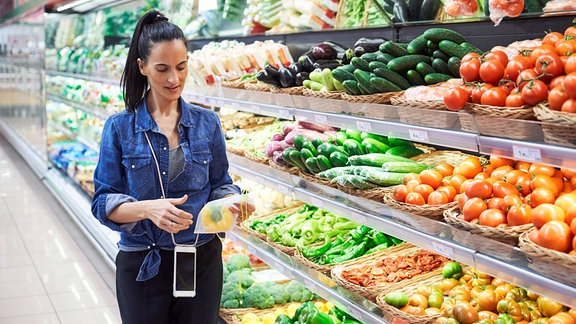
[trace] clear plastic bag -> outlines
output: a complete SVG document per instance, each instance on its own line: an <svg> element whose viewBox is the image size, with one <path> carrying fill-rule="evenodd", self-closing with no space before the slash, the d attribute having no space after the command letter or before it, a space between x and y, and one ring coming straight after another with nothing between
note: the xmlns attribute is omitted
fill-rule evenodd
<svg viewBox="0 0 576 324"><path fill-rule="evenodd" d="M208 202L202 209L199 214L196 223L194 233L219 233L228 231L234 228L239 218L243 219L249 216L247 205L253 205L252 199L245 195L236 195Z"/></svg>

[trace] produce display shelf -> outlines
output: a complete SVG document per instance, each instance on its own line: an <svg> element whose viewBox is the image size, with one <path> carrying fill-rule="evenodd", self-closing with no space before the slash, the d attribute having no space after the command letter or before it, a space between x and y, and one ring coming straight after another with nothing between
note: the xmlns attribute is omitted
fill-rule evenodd
<svg viewBox="0 0 576 324"><path fill-rule="evenodd" d="M69 137L79 142L90 149L98 153L100 149L98 144L83 137L73 133L68 129L60 125L53 123L55 122L48 121L48 125L53 128L59 131Z"/></svg>
<svg viewBox="0 0 576 324"><path fill-rule="evenodd" d="M296 176L290 175L291 183L283 183L278 187L272 187L286 194L293 193L296 199L303 201L366 225L468 265L478 267L482 271L509 281L517 285L530 289L539 294L550 295L553 288L553 297L564 304L573 305L576 297L576 287L569 286L534 272L528 268L525 255L515 247L484 237L451 227L446 224L390 208L380 203L363 198L349 195L341 191L308 181ZM236 166L230 171L270 186L283 180L278 180L276 170L268 166L251 161L242 157L229 154L230 163ZM570 273L566 266L559 264L558 268Z"/></svg>
<svg viewBox="0 0 576 324"><path fill-rule="evenodd" d="M66 72L51 70L46 70L46 75L51 76L59 76L71 78L78 79L95 82L111 85L119 87L120 85L120 81L104 77L90 75Z"/></svg>
<svg viewBox="0 0 576 324"><path fill-rule="evenodd" d="M272 247L268 243L253 236L247 235L241 230L235 229L226 233L228 237L242 246L286 277L296 280L301 283L309 289L347 312L363 323L387 323L383 318L381 309L375 303L349 291L337 285L331 278L308 267L282 252Z"/></svg>
<svg viewBox="0 0 576 324"><path fill-rule="evenodd" d="M99 108L91 107L88 105L78 103L62 97L58 95L51 94L47 94L45 99L52 101L64 104L74 108L85 112L91 115L100 119L105 120L108 118L108 115Z"/></svg>

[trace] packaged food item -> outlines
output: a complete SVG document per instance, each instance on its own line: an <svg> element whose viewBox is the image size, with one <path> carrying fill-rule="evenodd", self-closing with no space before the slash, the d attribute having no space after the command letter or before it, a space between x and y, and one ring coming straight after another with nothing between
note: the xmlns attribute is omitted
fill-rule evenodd
<svg viewBox="0 0 576 324"><path fill-rule="evenodd" d="M194 232L197 233L219 233L228 231L234 228L237 219L239 218L243 219L249 217L247 205L253 205L252 199L245 195L235 195L229 197L211 201L204 206L198 215Z"/></svg>

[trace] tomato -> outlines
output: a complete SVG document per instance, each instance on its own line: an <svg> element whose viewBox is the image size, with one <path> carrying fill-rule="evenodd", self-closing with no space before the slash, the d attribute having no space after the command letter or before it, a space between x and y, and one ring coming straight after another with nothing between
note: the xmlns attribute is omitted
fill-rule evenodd
<svg viewBox="0 0 576 324"><path fill-rule="evenodd" d="M530 183L530 187L533 192L536 188L543 187L547 188L552 191L555 196L558 196L559 193L561 188L559 188L556 182L556 180L550 176L546 174L536 174L533 178Z"/></svg>
<svg viewBox="0 0 576 324"><path fill-rule="evenodd" d="M506 216L504 212L500 209L486 209L486 210L482 212L478 218L479 218L479 224L484 226L495 227L496 227L502 224L506 224Z"/></svg>
<svg viewBox="0 0 576 324"><path fill-rule="evenodd" d="M444 176L451 176L455 167L448 163L440 163L434 167L435 170L439 172Z"/></svg>
<svg viewBox="0 0 576 324"><path fill-rule="evenodd" d="M558 32L548 32L542 40L542 44L547 44L555 46L560 41L564 39L564 35L562 33Z"/></svg>
<svg viewBox="0 0 576 324"><path fill-rule="evenodd" d="M500 50L493 50L484 54L483 59L484 57L484 61L492 60L496 60L500 61L505 67L507 65L509 61L508 56L504 51Z"/></svg>
<svg viewBox="0 0 576 324"><path fill-rule="evenodd" d="M497 320L498 316L498 315L493 312L489 311L479 311L478 313L480 322L479 320L478 324L492 324Z"/></svg>
<svg viewBox="0 0 576 324"><path fill-rule="evenodd" d="M442 274L443 278L449 278L460 279L463 275L463 271L462 266L457 262L451 261L445 263L442 269Z"/></svg>
<svg viewBox="0 0 576 324"><path fill-rule="evenodd" d="M561 108L560 111L570 113L576 113L576 98L570 98L563 103Z"/></svg>
<svg viewBox="0 0 576 324"><path fill-rule="evenodd" d="M512 91L516 88L516 84L512 81L507 81L501 80L498 87L504 91L507 95L511 94Z"/></svg>
<svg viewBox="0 0 576 324"><path fill-rule="evenodd" d="M538 237L539 245L547 248L566 253L572 248L572 243L573 235L569 226L564 221L552 220L547 222L540 228Z"/></svg>
<svg viewBox="0 0 576 324"><path fill-rule="evenodd" d="M520 191L521 194L525 196L529 194L531 191L531 186L530 188L531 180L531 176L528 174L525 175L527 176L524 176L518 179L516 186Z"/></svg>
<svg viewBox="0 0 576 324"><path fill-rule="evenodd" d="M465 193L469 198L478 197L484 200L490 198L492 195L492 184L485 180L474 180L465 188Z"/></svg>
<svg viewBox="0 0 576 324"><path fill-rule="evenodd" d="M522 199L517 195L509 195L502 198L503 200L503 207L505 210L509 210L512 206L518 205L523 203Z"/></svg>
<svg viewBox="0 0 576 324"><path fill-rule="evenodd" d="M503 200L502 198L494 197L492 198L491 198L486 201L488 209L499 209L505 211Z"/></svg>
<svg viewBox="0 0 576 324"><path fill-rule="evenodd" d="M549 318L548 324L572 324L576 323L576 322L572 317L571 315L566 312L560 312L555 315Z"/></svg>
<svg viewBox="0 0 576 324"><path fill-rule="evenodd" d="M475 301L476 299L476 308L480 311L488 311L492 312L496 311L497 302L494 290L492 290L486 289L488 290L484 290L477 295Z"/></svg>
<svg viewBox="0 0 576 324"><path fill-rule="evenodd" d="M507 223L511 226L515 226L529 224L531 223L531 213L532 209L530 205L524 204L519 205L511 206L507 214Z"/></svg>
<svg viewBox="0 0 576 324"><path fill-rule="evenodd" d="M479 173L472 179L477 180L485 180L489 178L489 175L485 172L484 171Z"/></svg>
<svg viewBox="0 0 576 324"><path fill-rule="evenodd" d="M462 175L460 175L456 174L456 175L451 176L449 181L449 185L453 187L454 187L458 192L462 184L467 178Z"/></svg>
<svg viewBox="0 0 576 324"><path fill-rule="evenodd" d="M506 107L521 107L525 105L526 104L523 98L522 97L521 93L518 88L515 88L506 98L506 99L505 103Z"/></svg>
<svg viewBox="0 0 576 324"><path fill-rule="evenodd" d="M456 167L454 171L454 175L461 175L468 179L472 179L477 174L483 170L483 168L480 159L477 157L469 157L464 160Z"/></svg>
<svg viewBox="0 0 576 324"><path fill-rule="evenodd" d="M522 93L522 97L527 104L531 105L535 105L546 99L548 95L548 87L543 81L539 80L532 80L522 88L521 93Z"/></svg>
<svg viewBox="0 0 576 324"><path fill-rule="evenodd" d="M556 197L552 191L549 188L545 187L540 187L534 189L531 194L530 205L533 207L546 203L551 204L553 204L556 199Z"/></svg>
<svg viewBox="0 0 576 324"><path fill-rule="evenodd" d="M426 201L428 200L428 196L435 190L430 185L426 184L419 184L414 188L413 192L419 193Z"/></svg>
<svg viewBox="0 0 576 324"><path fill-rule="evenodd" d="M552 177L556 173L556 169L554 167L547 165L538 163L535 163L531 164L528 170L529 173L539 174L543 174Z"/></svg>
<svg viewBox="0 0 576 324"><path fill-rule="evenodd" d="M413 192L416 186L420 184L420 181L416 180L417 179L412 179L412 180L407 181L405 185L407 186L409 193Z"/></svg>
<svg viewBox="0 0 576 324"><path fill-rule="evenodd" d="M481 80L492 84L496 84L503 78L505 71L505 65L501 62L497 60L490 60L482 63L480 67L479 73Z"/></svg>
<svg viewBox="0 0 576 324"><path fill-rule="evenodd" d="M470 199L464 194L466 193L458 193L455 197L455 201L456 201L460 210L463 210L465 203Z"/></svg>
<svg viewBox="0 0 576 324"><path fill-rule="evenodd" d="M405 307L400 308L400 310L408 314L419 316L422 316L426 314L424 310L424 308L416 306L409 305L403 306Z"/></svg>
<svg viewBox="0 0 576 324"><path fill-rule="evenodd" d="M427 308L428 306L428 298L425 296L421 294L415 293L409 297L409 300L408 305L415 306L422 308Z"/></svg>
<svg viewBox="0 0 576 324"><path fill-rule="evenodd" d="M497 305L497 311L501 314L507 314L514 319L515 322L518 322L522 320L522 311L520 307L517 302L513 300L508 298L503 298L505 299L500 300Z"/></svg>
<svg viewBox="0 0 576 324"><path fill-rule="evenodd" d="M540 229L544 224L550 221L554 220L564 222L565 220L565 211L561 208L555 205L549 204L542 204L532 209L531 217L533 225Z"/></svg>
<svg viewBox="0 0 576 324"><path fill-rule="evenodd" d="M456 320L463 324L471 324L479 320L478 316L478 312L470 303L463 301L458 301L454 306L453 311L453 315Z"/></svg>
<svg viewBox="0 0 576 324"><path fill-rule="evenodd" d="M565 308L562 304L544 296L539 296L537 300L537 305L541 312L544 317L551 317L560 312L564 310Z"/></svg>
<svg viewBox="0 0 576 324"><path fill-rule="evenodd" d="M480 102L483 105L488 105L493 106L504 107L506 104L506 100L507 94L502 88L498 87L494 87L492 88L487 90L482 94Z"/></svg>
<svg viewBox="0 0 576 324"><path fill-rule="evenodd" d="M506 15L510 17L517 17L523 12L524 8L524 0L508 0L508 5L506 10L505 11Z"/></svg>
<svg viewBox="0 0 576 324"><path fill-rule="evenodd" d="M560 75L552 80L549 85L549 88L552 89L558 86L563 86L563 82L566 76L567 75Z"/></svg>
<svg viewBox="0 0 576 324"><path fill-rule="evenodd" d="M530 55L530 60L534 66L538 58L539 57L543 55L552 53L557 55L557 51L555 47L549 44L544 44L540 46L533 49Z"/></svg>
<svg viewBox="0 0 576 324"><path fill-rule="evenodd" d="M440 205L448 203L452 201L453 200L449 200L449 197L444 193L440 191L435 191L429 194L427 201L428 205Z"/></svg>
<svg viewBox="0 0 576 324"><path fill-rule="evenodd" d="M535 62L534 69L538 75L544 75L541 79L545 82L550 82L554 77L558 76L564 72L564 65L558 55L553 53L550 53L539 56Z"/></svg>
<svg viewBox="0 0 576 324"><path fill-rule="evenodd" d="M502 179L504 181L513 185L516 185L519 180L523 177L527 177L530 178L530 176L527 172L520 170L514 169L507 173Z"/></svg>
<svg viewBox="0 0 576 324"><path fill-rule="evenodd" d="M495 178L498 180L503 180L506 175L513 170L513 167L509 165L504 165L497 168L491 173L491 177Z"/></svg>
<svg viewBox="0 0 576 324"><path fill-rule="evenodd" d="M522 90L526 84L533 80L538 76L534 69L533 68L529 68L529 69L522 70L519 74L517 80L516 78L516 83L519 90Z"/></svg>
<svg viewBox="0 0 576 324"><path fill-rule="evenodd" d="M425 200L422 196L421 194L415 192L411 192L407 194L405 202L409 204L421 206L425 205L426 201Z"/></svg>
<svg viewBox="0 0 576 324"><path fill-rule="evenodd" d="M434 189L438 188L442 183L443 175L443 174L436 170L430 169L429 169L422 171L420 174L421 183L429 185Z"/></svg>
<svg viewBox="0 0 576 324"><path fill-rule="evenodd" d="M469 184L470 184L475 180L473 179L466 179L462 184L459 190L460 193L465 193L465 191Z"/></svg>
<svg viewBox="0 0 576 324"><path fill-rule="evenodd" d="M487 205L483 199L476 197L472 197L474 198L470 198L466 201L462 210L462 213L464 217L464 220L469 221L478 218L483 211L487 210Z"/></svg>
<svg viewBox="0 0 576 324"><path fill-rule="evenodd" d="M570 314L571 316L576 322L576 308L572 307L568 312L569 316Z"/></svg>
<svg viewBox="0 0 576 324"><path fill-rule="evenodd" d="M564 66L565 73L568 74L575 72L576 72L576 54L573 54L568 57L566 62ZM576 42L576 40L571 40L575 42ZM575 47L575 51L576 53L576 49Z"/></svg>
<svg viewBox="0 0 576 324"><path fill-rule="evenodd" d="M461 61L460 68L459 67L460 76L463 78L464 82L471 82L480 80L479 71L481 63L480 60L480 56L476 53L469 53L464 56Z"/></svg>
<svg viewBox="0 0 576 324"><path fill-rule="evenodd" d="M487 90L494 87L492 84L488 83L482 83L484 84L479 84L473 87L471 92L471 96L472 102L476 103L480 103L481 101L481 97L484 93Z"/></svg>
<svg viewBox="0 0 576 324"><path fill-rule="evenodd" d="M518 55L508 62L505 69L505 73L508 78L512 80L517 80L518 77L521 71L528 69L533 68L533 65L529 58L525 57L521 55Z"/></svg>
<svg viewBox="0 0 576 324"><path fill-rule="evenodd" d="M576 72L574 72L569 74L564 78L563 85L564 89L569 98L576 98Z"/></svg>
<svg viewBox="0 0 576 324"><path fill-rule="evenodd" d="M518 190L514 185L504 181L497 181L492 185L492 190L494 197L504 198L505 196L514 195L519 196L519 193L520 194Z"/></svg>
<svg viewBox="0 0 576 324"><path fill-rule="evenodd" d="M569 40L562 40L558 42L555 46L556 49L558 53L558 55L563 56L569 56L576 52L575 43L572 38Z"/></svg>
<svg viewBox="0 0 576 324"><path fill-rule="evenodd" d="M554 203L557 207L558 206L567 212L572 206L576 205L576 192L570 192L572 193L565 194L559 197L558 197Z"/></svg>
<svg viewBox="0 0 576 324"><path fill-rule="evenodd" d="M420 182L420 178L419 174L413 173L409 173L404 176L404 182L406 185L409 181L414 180L416 180L419 184Z"/></svg>
<svg viewBox="0 0 576 324"><path fill-rule="evenodd" d="M451 89L446 92L443 97L443 101L447 109L452 111L456 111L460 110L465 106L469 99L470 95L468 91L462 87L458 87Z"/></svg>
<svg viewBox="0 0 576 324"><path fill-rule="evenodd" d="M565 37L568 36L576 37L576 26L568 26L564 32L564 35Z"/></svg>
<svg viewBox="0 0 576 324"><path fill-rule="evenodd" d="M398 185L400 186L396 186L393 191L392 196L393 199L400 202L404 202L408 193L409 193L408 187L405 185Z"/></svg>
<svg viewBox="0 0 576 324"><path fill-rule="evenodd" d="M548 99L549 107L552 110L560 111L565 101L568 100L568 96L564 90L563 86L558 86L551 89L548 95Z"/></svg>
<svg viewBox="0 0 576 324"><path fill-rule="evenodd" d="M572 169L564 167L560 167L562 168L560 170L564 177L568 178L569 179L576 177L576 169Z"/></svg>

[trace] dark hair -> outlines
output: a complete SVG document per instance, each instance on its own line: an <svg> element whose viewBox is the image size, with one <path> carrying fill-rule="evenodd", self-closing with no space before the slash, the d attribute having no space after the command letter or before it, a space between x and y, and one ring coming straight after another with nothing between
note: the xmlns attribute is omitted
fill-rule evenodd
<svg viewBox="0 0 576 324"><path fill-rule="evenodd" d="M186 39L181 29L177 26L169 21L166 17L156 10L152 10L143 15L138 22L133 35L121 80L121 84L126 108L129 112L134 112L138 104L142 99L147 89L148 84L147 77L141 74L138 65L137 59L139 58L145 62L149 55L153 46L161 42L181 39L186 46Z"/></svg>

